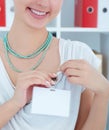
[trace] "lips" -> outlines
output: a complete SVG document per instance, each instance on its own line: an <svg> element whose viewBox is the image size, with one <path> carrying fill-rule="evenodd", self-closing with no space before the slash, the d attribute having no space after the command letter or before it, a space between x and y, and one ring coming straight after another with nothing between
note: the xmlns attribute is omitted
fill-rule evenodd
<svg viewBox="0 0 109 130"><path fill-rule="evenodd" d="M46 15L47 17L47 15L49 12L38 10L28 7L29 8L27 8L31 15L36 18L44 18Z"/></svg>
<svg viewBox="0 0 109 130"><path fill-rule="evenodd" d="M30 9L32 13L33 13L40 16L46 15L46 12L42 11L34 10L35 9Z"/></svg>

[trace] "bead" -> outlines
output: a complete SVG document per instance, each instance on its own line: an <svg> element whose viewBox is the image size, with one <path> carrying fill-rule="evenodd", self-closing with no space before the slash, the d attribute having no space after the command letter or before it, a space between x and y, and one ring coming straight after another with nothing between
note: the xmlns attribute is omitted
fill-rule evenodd
<svg viewBox="0 0 109 130"><path fill-rule="evenodd" d="M30 70L34 70L40 65L44 58L51 43L53 37L51 33L49 32L46 40L41 46L41 47L36 50L31 54L25 56L17 53L10 47L8 40L8 34L5 36L3 42L4 40L5 54L5 55L9 65L11 68L13 70L20 73L23 71L18 69L13 65L14 64L10 61L12 60L9 58L8 52L9 53L18 58L26 59L30 59L35 57L38 56L42 51L42 55L41 56L35 65L31 68L30 69Z"/></svg>

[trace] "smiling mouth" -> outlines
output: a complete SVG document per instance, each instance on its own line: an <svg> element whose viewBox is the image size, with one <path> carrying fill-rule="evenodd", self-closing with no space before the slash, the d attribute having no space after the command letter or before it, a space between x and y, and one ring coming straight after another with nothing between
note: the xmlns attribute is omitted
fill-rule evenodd
<svg viewBox="0 0 109 130"><path fill-rule="evenodd" d="M37 9L29 8L28 6L28 8L31 12L32 13L35 15L40 16L44 16L48 14L48 12L36 10Z"/></svg>

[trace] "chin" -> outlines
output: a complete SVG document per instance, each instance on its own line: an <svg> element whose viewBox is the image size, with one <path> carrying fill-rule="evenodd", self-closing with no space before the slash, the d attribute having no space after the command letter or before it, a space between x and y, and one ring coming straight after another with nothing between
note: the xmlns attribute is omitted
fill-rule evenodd
<svg viewBox="0 0 109 130"><path fill-rule="evenodd" d="M28 27L35 29L41 29L46 27L48 23L48 21L42 20L44 21L38 20L26 19L25 22Z"/></svg>
<svg viewBox="0 0 109 130"><path fill-rule="evenodd" d="M45 25L37 24L27 24L27 26L31 29L39 29L37 30L47 27Z"/></svg>

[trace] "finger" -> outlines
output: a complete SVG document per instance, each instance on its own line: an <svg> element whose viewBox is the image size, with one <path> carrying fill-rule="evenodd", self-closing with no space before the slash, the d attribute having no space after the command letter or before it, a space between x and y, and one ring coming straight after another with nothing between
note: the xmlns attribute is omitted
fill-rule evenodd
<svg viewBox="0 0 109 130"><path fill-rule="evenodd" d="M49 73L49 75L52 79L53 78L57 77L57 74L55 73Z"/></svg>
<svg viewBox="0 0 109 130"><path fill-rule="evenodd" d="M68 77L69 76L73 76L78 77L82 76L82 72L83 74L82 70L80 70L68 68L68 69L65 70L64 74Z"/></svg>
<svg viewBox="0 0 109 130"><path fill-rule="evenodd" d="M54 77L58 76L55 73L47 73L47 72L46 73L45 72L39 71L37 73L34 74L36 75L36 78L39 78L43 80L45 80L48 81L51 85L54 85L56 83L53 80ZM37 75L36 74L37 74Z"/></svg>
<svg viewBox="0 0 109 130"><path fill-rule="evenodd" d="M84 67L86 63L86 61L82 60L70 60L68 61L63 64L62 65L60 68L60 70L64 72L67 68L70 68L82 70Z"/></svg>
<svg viewBox="0 0 109 130"><path fill-rule="evenodd" d="M23 83L23 88L26 89L30 87L31 86L39 86L40 87L41 86L50 87L51 85L48 81L37 78L33 77L34 78L27 79L21 82L25 83L24 85Z"/></svg>
<svg viewBox="0 0 109 130"><path fill-rule="evenodd" d="M37 77L41 78L41 77L49 81L51 80L51 79L48 73L46 72L38 71L34 71L34 73Z"/></svg>
<svg viewBox="0 0 109 130"><path fill-rule="evenodd" d="M52 79L57 77L56 73L50 73L39 71L38 70L37 75L42 76L43 76L43 78L51 83L51 85L54 85L56 83L53 81L54 80ZM39 74L38 75L38 73L39 73ZM40 77L39 76L39 78L40 78Z"/></svg>
<svg viewBox="0 0 109 130"><path fill-rule="evenodd" d="M37 74L37 76L34 72L33 74L29 75L26 76L25 79L29 79L28 80L32 78L37 78L35 79L39 78L38 79L50 81L51 80L50 77L45 76Z"/></svg>
<svg viewBox="0 0 109 130"><path fill-rule="evenodd" d="M46 73L39 71L30 71L30 72L22 74L22 75L18 77L21 79L25 80L36 79L34 78L38 79L37 78L42 80L46 80L48 86L54 85L55 83L52 79L48 73ZM53 78L54 73L52 76Z"/></svg>
<svg viewBox="0 0 109 130"><path fill-rule="evenodd" d="M22 77L28 78L28 79L32 77L39 78L43 80L46 79L44 80L50 81L51 79L49 75L49 74L46 73L41 71L30 71L28 72L22 73L20 76L20 77L24 78Z"/></svg>
<svg viewBox="0 0 109 130"><path fill-rule="evenodd" d="M77 77L69 76L68 79L69 82L76 84L83 85L82 83L82 79L79 77Z"/></svg>

